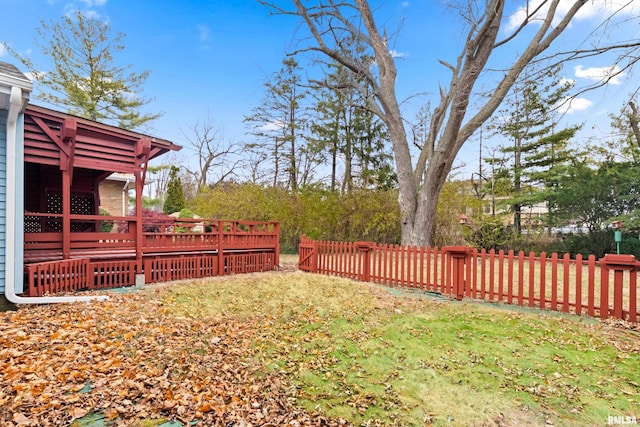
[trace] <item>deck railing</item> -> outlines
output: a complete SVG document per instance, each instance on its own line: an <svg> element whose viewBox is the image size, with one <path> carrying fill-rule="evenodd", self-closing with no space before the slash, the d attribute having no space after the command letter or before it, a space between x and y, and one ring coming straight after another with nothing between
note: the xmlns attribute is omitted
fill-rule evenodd
<svg viewBox="0 0 640 427"><path fill-rule="evenodd" d="M133 285L137 274L144 274L146 283L237 273L272 270L279 264L279 224L275 222L184 220L185 219L145 221L142 236L142 253L136 253L135 218L127 217L109 217L109 221L121 222L117 232L71 232L71 242L70 259L62 260L62 232L25 232L25 291L31 296L87 289L97 289ZM95 216L76 216L71 219L85 222L98 221Z"/></svg>
<svg viewBox="0 0 640 427"><path fill-rule="evenodd" d="M244 250L271 248L279 248L279 227L277 222L263 222L189 219L162 220L144 220L143 233L142 256L163 253L200 251L216 251L221 248ZM119 226L115 232L76 231L71 233L71 258L78 258L86 256L121 252L135 255L135 217L108 217L110 222L125 224L125 227ZM62 232L56 231L30 232L26 231L24 235L24 243L25 259L26 263L62 259ZM71 219L85 224L102 222L104 217L84 215L73 215ZM54 214L37 214L29 213L30 217L47 217Z"/></svg>
<svg viewBox="0 0 640 427"><path fill-rule="evenodd" d="M370 281L394 287L435 292L458 299L471 298L494 302L561 311L603 318L614 317L637 323L640 318L637 277L640 265L632 255L608 255L597 261L593 255L584 260L581 255L572 260L568 255L519 253L459 247L430 248L394 245L384 245L367 242L339 242L315 241L303 237L300 246L300 269L304 271L346 277L358 280Z"/></svg>

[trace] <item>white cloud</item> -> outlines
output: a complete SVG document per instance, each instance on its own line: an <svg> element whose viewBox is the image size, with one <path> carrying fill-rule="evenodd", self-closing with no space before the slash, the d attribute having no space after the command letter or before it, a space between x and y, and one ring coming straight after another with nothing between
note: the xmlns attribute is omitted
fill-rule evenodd
<svg viewBox="0 0 640 427"><path fill-rule="evenodd" d="M207 41L209 38L211 31L210 27L209 27L205 25L197 25L198 36L200 41L203 42Z"/></svg>
<svg viewBox="0 0 640 427"><path fill-rule="evenodd" d="M560 83L561 86L565 86L566 85L571 86L575 85L576 81L574 79L564 78L565 77L561 78L559 83Z"/></svg>
<svg viewBox="0 0 640 427"><path fill-rule="evenodd" d="M640 0L592 0L587 2L578 12L575 17L576 20L588 19L615 14L619 16L636 16L640 15ZM506 30L509 31L514 29L521 25L527 15L525 5L515 11L508 19ZM537 14L532 19L542 21L548 12L548 2L545 0L534 0L525 2L529 4L528 10L533 11L544 2ZM566 14L573 4L574 1L564 0L559 3L556 13L554 24L560 21Z"/></svg>
<svg viewBox="0 0 640 427"><path fill-rule="evenodd" d="M100 7L105 6L108 0L79 0L84 3L88 8L96 6L96 7Z"/></svg>
<svg viewBox="0 0 640 427"><path fill-rule="evenodd" d="M0 42L0 57L5 56L7 52L6 48L4 44L4 42Z"/></svg>
<svg viewBox="0 0 640 427"><path fill-rule="evenodd" d="M616 65L605 67L593 67L585 68L581 65L577 65L575 68L575 77L580 78L593 80L599 83L606 83L614 85L622 85L622 78L627 74L622 71L618 65Z"/></svg>
<svg viewBox="0 0 640 427"><path fill-rule="evenodd" d="M269 122L265 123L261 126L257 127L256 129L260 131L267 132L275 131L280 130L284 128L284 123L277 121L275 122Z"/></svg>
<svg viewBox="0 0 640 427"><path fill-rule="evenodd" d="M565 98L558 104L557 108L560 113L565 114L571 114L573 113L587 110L593 103L592 101L585 98Z"/></svg>
<svg viewBox="0 0 640 427"><path fill-rule="evenodd" d="M390 55L391 53L392 58L407 58L408 56L408 54L394 50L390 50Z"/></svg>
<svg viewBox="0 0 640 427"><path fill-rule="evenodd" d="M100 19L100 15L97 11L93 10L89 10L83 13L85 17L96 20L98 20Z"/></svg>

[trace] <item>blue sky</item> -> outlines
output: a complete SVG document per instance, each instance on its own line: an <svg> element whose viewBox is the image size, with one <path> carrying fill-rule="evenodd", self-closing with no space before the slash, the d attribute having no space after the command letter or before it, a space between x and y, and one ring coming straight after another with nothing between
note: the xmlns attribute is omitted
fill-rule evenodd
<svg viewBox="0 0 640 427"><path fill-rule="evenodd" d="M123 32L126 49L115 57L120 64L132 64L135 70L152 70L142 95L156 99L148 106L151 112L163 111L164 115L152 125L149 133L185 145L184 131L210 114L227 139L240 143L246 139L243 119L262 100L264 81L279 69L284 56L295 47L297 21L292 17L272 16L254 0L189 0L0 0L3 22L0 28L0 40L19 52L31 55L38 64L48 64L35 47L36 29L42 19L50 21L78 9L109 21L113 32ZM438 84L447 84L449 75L438 59L454 62L463 40L459 19L453 10L442 7L443 2L427 0L385 0L375 2L378 24L387 26L392 34L394 29L402 28L392 47L398 54L398 93L409 120L413 119L414 111L430 97L435 106ZM564 117L570 123L583 123L593 138L605 138L608 132L607 113L617 113L632 92L640 86L640 78L628 73L599 90L583 94L572 106L574 111ZM591 82L613 62L610 56L565 65L563 76L581 85ZM591 6L605 2L601 0L592 3L559 42L571 47L595 26L595 17L604 13ZM610 38L640 39L640 27L637 20L608 29ZM458 157L473 170L477 169L477 141L471 140ZM631 15L620 16L620 22L640 13L640 1L635 0ZM519 2L513 1L509 5L514 24L517 20ZM18 64L0 45L0 60ZM184 149L181 154L186 160L190 154ZM510 52L500 53L508 61Z"/></svg>

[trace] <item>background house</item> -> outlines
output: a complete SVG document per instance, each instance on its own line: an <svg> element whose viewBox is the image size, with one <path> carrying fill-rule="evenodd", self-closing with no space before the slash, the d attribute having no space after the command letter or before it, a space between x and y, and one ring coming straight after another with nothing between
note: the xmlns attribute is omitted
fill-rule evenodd
<svg viewBox="0 0 640 427"><path fill-rule="evenodd" d="M125 216L129 214L129 190L135 190L135 176L131 174L113 173L102 181L99 185L99 190L100 200L99 205L100 209L106 210L111 216Z"/></svg>

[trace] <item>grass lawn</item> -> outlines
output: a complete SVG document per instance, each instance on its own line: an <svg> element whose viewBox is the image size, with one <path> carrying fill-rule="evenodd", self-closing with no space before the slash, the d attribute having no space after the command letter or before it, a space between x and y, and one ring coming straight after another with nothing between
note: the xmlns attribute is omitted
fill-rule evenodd
<svg viewBox="0 0 640 427"><path fill-rule="evenodd" d="M200 420L198 425L269 426L323 425L396 426L450 425L470 426L606 425L609 416L636 417L640 423L640 334L606 325L591 319L470 302L454 302L426 294L404 293L369 284L297 272L275 272L234 276L150 286L130 294L116 295L107 303L23 308L0 317L0 409L0 425L15 425L78 424L85 417L103 414L101 425L177 425Z"/></svg>

